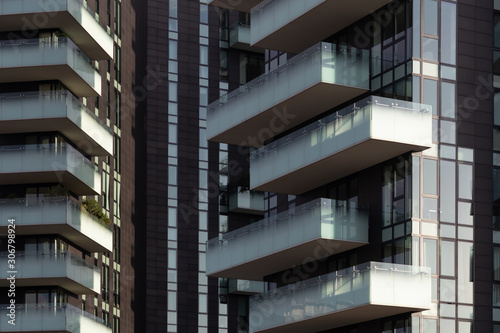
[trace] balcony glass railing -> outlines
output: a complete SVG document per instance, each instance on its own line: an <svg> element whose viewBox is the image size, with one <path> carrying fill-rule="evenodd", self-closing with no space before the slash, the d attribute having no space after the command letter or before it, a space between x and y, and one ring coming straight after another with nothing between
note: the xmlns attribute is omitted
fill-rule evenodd
<svg viewBox="0 0 500 333"><path fill-rule="evenodd" d="M25 173L36 174L42 173L47 174L47 182L55 182L60 181L65 182L64 176L60 172L67 172L83 183L90 191L100 192L100 175L95 169L94 165L91 161L70 145L61 143L61 144L20 145L0 146L0 177L15 174L21 174ZM70 180L66 185L71 189L74 183ZM41 175L40 180L45 179Z"/></svg>
<svg viewBox="0 0 500 333"><path fill-rule="evenodd" d="M263 125L268 126L275 135L289 127L293 126L324 112L343 102L343 98L351 98L362 93L369 88L369 59L367 50L348 49L338 52L336 44L320 43L295 56L282 66L257 78L225 95L208 107L208 115L207 138L217 140L218 136L234 136L235 144L246 145L253 145L247 141L249 136L257 136ZM277 116L275 110L280 104L288 113L293 115L285 126L270 121ZM315 90L311 88L323 84L328 84L328 93L325 94L325 88ZM310 107L306 109L297 109L301 103L307 103ZM325 98L319 99L320 94L324 94ZM344 96L332 96L336 93ZM238 126L244 123L246 126Z"/></svg>
<svg viewBox="0 0 500 333"><path fill-rule="evenodd" d="M249 25L245 25L238 22L237 22L231 26L230 31L230 45L232 46L237 43L248 44L250 44L250 27Z"/></svg>
<svg viewBox="0 0 500 333"><path fill-rule="evenodd" d="M264 193L257 191L252 191L248 189L244 189L239 186L237 189L229 193L229 211L239 212L244 213L254 213L259 214L263 213L264 209Z"/></svg>
<svg viewBox="0 0 500 333"><path fill-rule="evenodd" d="M17 285L21 287L23 279L67 279L84 287L84 288L73 286L65 287L73 292L85 289L87 294L96 293L100 293L100 270L90 263L70 252L26 253L17 251L15 254L15 268ZM10 274L9 271L12 271L8 263L8 257L9 253L4 252L0 254L0 280L6 281Z"/></svg>
<svg viewBox="0 0 500 333"><path fill-rule="evenodd" d="M14 1L0 1L0 15L10 15L20 13L47 13L48 17L52 12L69 11L71 12L77 9L83 8L100 25L106 30L106 26L99 21L99 17L92 9L88 7L87 3L80 0L57 0L49 2L36 0L18 0Z"/></svg>
<svg viewBox="0 0 500 333"><path fill-rule="evenodd" d="M207 242L207 275L212 275L226 277L220 273L252 262L257 263L264 258L271 259L278 253L289 250L293 250L308 243L324 239L339 243L344 242L361 246L368 242L368 213L357 209L336 206L335 200L321 198L296 207L290 210L222 235ZM280 258L280 260L273 260L274 264L269 267L261 265L247 274L256 274L255 280L260 280L264 276L286 268L294 264L298 265L302 264L305 258L309 258L311 254L307 252L296 251L293 258ZM322 247L317 253L325 256L332 255ZM341 247L337 246L334 251L341 252ZM244 275L236 278L246 278ZM289 264L287 260L294 260ZM227 277L234 277L230 273Z"/></svg>
<svg viewBox="0 0 500 333"><path fill-rule="evenodd" d="M38 91L9 93L0 93L0 121L41 120L49 119L44 123L39 125L37 128L44 131L50 131L57 130L64 134L67 138L75 138L75 144L81 143L85 147L90 144L94 146L98 145L103 150L112 154L113 146L113 139L111 129L107 126L77 98L70 92L66 90L56 90L52 91L36 92ZM68 124L62 128L51 120L66 118L79 128L84 134L76 133L74 128ZM23 129L22 125L15 126ZM30 121L25 123L29 125Z"/></svg>
<svg viewBox="0 0 500 333"><path fill-rule="evenodd" d="M0 227L8 227L8 219L15 219L16 231L16 235L31 234L60 234L82 248L90 252L99 252L112 251L112 227L84 210L80 203L67 197L44 197L42 198L0 199ZM68 226L71 228L63 228L63 226Z"/></svg>
<svg viewBox="0 0 500 333"><path fill-rule="evenodd" d="M34 71L33 67L65 65L70 67L78 76L82 80L96 92L100 94L101 88L101 79L99 74L88 57L67 37L60 37L56 40L34 39L8 40L0 41L0 70L15 68L26 68L26 72L20 72L17 74L27 78L40 79L44 79L48 80L57 78L57 73ZM70 88L74 92L78 89L71 88L76 84L71 82L65 83L65 76L60 74L58 78ZM10 82L17 81L6 74L4 79Z"/></svg>
<svg viewBox="0 0 500 333"><path fill-rule="evenodd" d="M23 19L16 23L10 21L6 23L10 31L20 26L29 24L34 28L59 28L68 33L74 40L77 44L81 44L89 54L93 54L97 51L91 49L88 44L89 39L95 40L95 43L91 45L92 48L99 47L106 53L108 57L113 57L113 42L109 28L105 24L100 22L99 17L95 12L88 7L87 3L81 0L56 0L52 1L26 0L19 0L15 1L0 1L0 15L16 16L23 15ZM104 53L100 51L100 57L95 59L104 58ZM72 16L60 17L67 12ZM73 24L71 17L79 24L77 25ZM84 40L79 40L83 35L85 35Z"/></svg>
<svg viewBox="0 0 500 333"><path fill-rule="evenodd" d="M303 168L311 167L314 163L322 160L353 147L370 139L398 144L398 149L395 156L382 156L390 151L383 151L375 157L367 152L359 167L364 168L382 162L378 157L391 158L403 153L401 144L409 146L408 150L419 149L415 147L430 147L432 138L432 111L430 106L416 103L379 97L371 96L346 107L337 112L327 116L252 152L250 159L250 187L262 190L258 186L287 175ZM356 161L343 160L342 163L350 163L351 173L361 170L356 168ZM338 161L330 165L334 172ZM333 180L323 178L324 184ZM323 184L311 184L311 186L318 186Z"/></svg>
<svg viewBox="0 0 500 333"><path fill-rule="evenodd" d="M230 279L228 283L228 292L234 294L240 294L244 295L259 294L265 292L265 282L261 281L255 281L236 279Z"/></svg>
<svg viewBox="0 0 500 333"><path fill-rule="evenodd" d="M430 309L431 305L431 282L430 269L424 267L374 262L370 262L346 269L282 287L250 298L250 332L274 332L273 329L282 329L278 332L285 332L283 328L287 328L286 332L316 332L402 313L420 311Z"/></svg>
<svg viewBox="0 0 500 333"><path fill-rule="evenodd" d="M69 304L32 304L16 305L13 307L9 304L0 305L0 317L4 319L0 321L0 332L31 332L62 331L74 333L85 333L89 332L98 333L111 333L111 329L104 320ZM9 316L13 311L15 314L15 325L8 324Z"/></svg>

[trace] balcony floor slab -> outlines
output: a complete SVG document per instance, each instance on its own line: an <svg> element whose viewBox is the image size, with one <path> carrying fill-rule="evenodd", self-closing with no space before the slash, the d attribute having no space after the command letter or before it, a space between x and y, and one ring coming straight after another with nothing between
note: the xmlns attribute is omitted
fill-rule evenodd
<svg viewBox="0 0 500 333"><path fill-rule="evenodd" d="M335 253L339 253L343 252L366 245L368 243L351 241L324 239L316 239L288 249L286 250L271 254L265 257L258 258L254 260L243 263L240 265L210 274L209 276L238 279L243 279L257 281L262 281L264 277L272 272L278 272L286 269L304 264L311 261L318 260L329 256ZM297 258L303 258L306 252L310 260L297 261Z"/></svg>

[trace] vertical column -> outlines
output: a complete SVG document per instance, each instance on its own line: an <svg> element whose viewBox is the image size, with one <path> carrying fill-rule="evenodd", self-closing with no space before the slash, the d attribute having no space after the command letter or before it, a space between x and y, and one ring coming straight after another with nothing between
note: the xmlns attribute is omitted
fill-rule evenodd
<svg viewBox="0 0 500 333"><path fill-rule="evenodd" d="M167 233L168 259L167 290L168 288L167 315L167 332L178 332L177 325L177 280L178 276L177 271L178 267L177 263L178 259L177 236L178 227L177 222L178 213L177 209L178 205L178 178L177 174L178 162L178 69L178 0L169 0L168 38L168 143L168 228Z"/></svg>

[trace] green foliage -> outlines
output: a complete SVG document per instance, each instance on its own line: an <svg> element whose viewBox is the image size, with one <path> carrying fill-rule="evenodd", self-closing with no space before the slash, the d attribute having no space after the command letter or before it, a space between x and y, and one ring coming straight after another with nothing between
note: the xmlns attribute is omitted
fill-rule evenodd
<svg viewBox="0 0 500 333"><path fill-rule="evenodd" d="M82 203L82 207L90 214L94 216L102 222L109 226L112 222L110 218L103 212L103 209L101 205L94 199L84 199Z"/></svg>
<svg viewBox="0 0 500 333"><path fill-rule="evenodd" d="M46 195L50 197L65 197L69 196L69 191L66 187L59 184L55 186L53 186L47 191Z"/></svg>
<svg viewBox="0 0 500 333"><path fill-rule="evenodd" d="M240 188L239 191L240 193L244 193L250 190L250 176L249 172L245 172L241 174L240 177L237 182L237 186Z"/></svg>

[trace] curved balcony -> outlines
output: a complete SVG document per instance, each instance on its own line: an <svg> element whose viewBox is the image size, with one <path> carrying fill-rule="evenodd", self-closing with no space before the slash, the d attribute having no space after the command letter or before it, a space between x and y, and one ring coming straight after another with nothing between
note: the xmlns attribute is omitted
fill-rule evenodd
<svg viewBox="0 0 500 333"><path fill-rule="evenodd" d="M264 0L208 0L208 4L215 7L225 8L227 9L234 10L242 12L250 12L252 8L259 4L259 3L263 1Z"/></svg>
<svg viewBox="0 0 500 333"><path fill-rule="evenodd" d="M29 304L27 305L16 305L14 310L16 317L15 326L8 323L9 318L7 315L11 313L12 309L7 305L0 305L0 316L6 320L0 320L0 332L57 332L80 333L86 333L90 332L97 333L111 333L112 331L101 318L92 315L80 309L68 304L57 305L55 304L46 304L42 305L36 304Z"/></svg>
<svg viewBox="0 0 500 333"><path fill-rule="evenodd" d="M85 211L81 206L79 202L76 202L67 197L46 197L42 199L0 199L0 233L7 234L8 220L15 219L16 229L16 235L52 235L57 234L62 236L77 246L89 252L112 252L113 235L110 226L106 225Z"/></svg>
<svg viewBox="0 0 500 333"><path fill-rule="evenodd" d="M431 147L432 139L432 112L430 106L410 102L371 96L317 121L251 153L250 164L250 187L255 190L293 194L300 194L400 155L412 151L421 151Z"/></svg>
<svg viewBox="0 0 500 333"><path fill-rule="evenodd" d="M12 273L9 272L15 271L16 287L49 286L57 285L75 294L89 294L100 293L100 270L96 267L88 262L70 252L36 253L32 254L16 252L14 269L8 265L7 253L5 252L0 255L0 287L8 287L10 282L7 280Z"/></svg>
<svg viewBox="0 0 500 333"><path fill-rule="evenodd" d="M431 276L429 268L414 266L374 262L370 262L293 284L250 298L250 332L275 333L285 333L320 332L340 327L410 312L418 312L431 309Z"/></svg>
<svg viewBox="0 0 500 333"><path fill-rule="evenodd" d="M59 80L73 93L79 97L92 96L99 96L101 93L101 76L92 65L90 60L69 38L63 37L55 41L47 41L43 39L34 39L8 40L0 41L0 83L17 82Z"/></svg>
<svg viewBox="0 0 500 333"><path fill-rule="evenodd" d="M58 131L83 150L87 154L91 156L113 155L113 135L110 129L93 113L88 110L84 104L68 91L60 90L60 91L9 93L0 94L0 119L1 125L0 134Z"/></svg>
<svg viewBox="0 0 500 333"><path fill-rule="evenodd" d="M45 145L4 146L0 146L0 183L5 185L10 184L55 183L60 183L77 195L100 195L101 191L101 175L96 171L93 163L74 148L66 144L47 144Z"/></svg>
<svg viewBox="0 0 500 333"><path fill-rule="evenodd" d="M246 279L256 281L262 281L264 276L312 261L317 260L368 244L368 214L364 211L342 207L335 207L335 200L321 198L277 215L224 234L207 242L207 275L211 276L236 279Z"/></svg>
<svg viewBox="0 0 500 333"><path fill-rule="evenodd" d="M251 46L293 53L298 53L306 49L312 44L325 39L346 27L369 15L383 6L391 2L390 0L368 0L346 1L324 0L266 0L251 9L252 24L251 29ZM360 38L366 38L360 30Z"/></svg>
<svg viewBox="0 0 500 333"><path fill-rule="evenodd" d="M268 139L294 127L368 91L369 85L369 59L367 50L347 50L339 52L336 45L327 43L320 43L294 57L280 67L255 79L235 90L223 96L217 101L209 105L207 117L207 136L209 140L244 146L260 147Z"/></svg>
<svg viewBox="0 0 500 333"><path fill-rule="evenodd" d="M96 18L96 14L91 11L81 0L53 0L49 1L31 0L18 0L14 1L0 0L0 27L1 31L19 31L60 28L67 35L92 59L113 59L113 39L108 33L106 28L101 25Z"/></svg>

